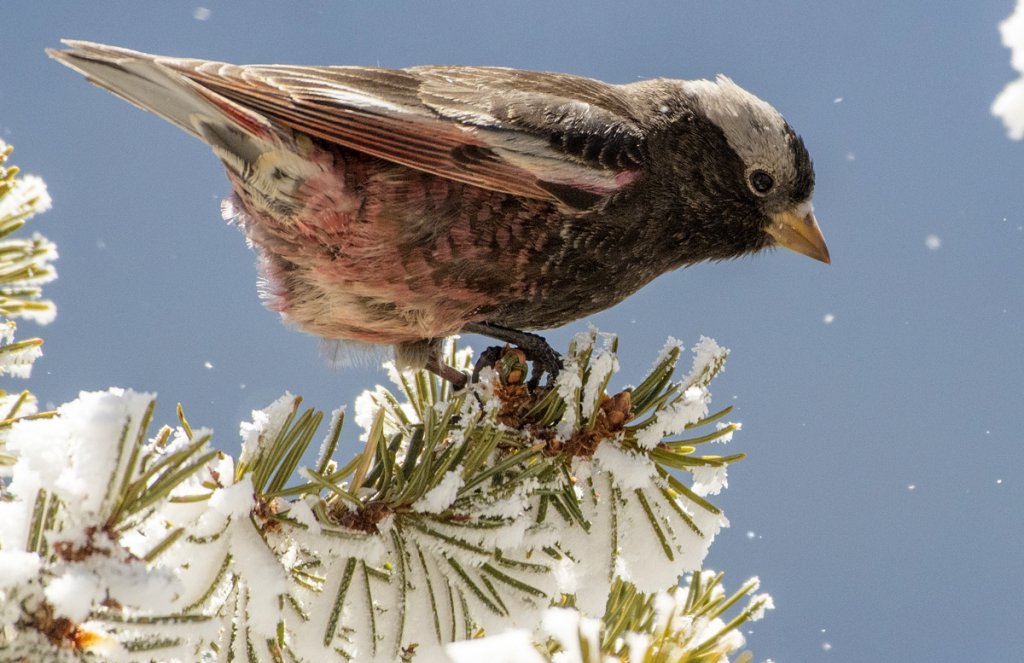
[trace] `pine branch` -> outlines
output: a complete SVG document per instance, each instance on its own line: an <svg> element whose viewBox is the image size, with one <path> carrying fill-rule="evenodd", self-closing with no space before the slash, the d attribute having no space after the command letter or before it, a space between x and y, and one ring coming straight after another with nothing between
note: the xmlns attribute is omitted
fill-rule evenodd
<svg viewBox="0 0 1024 663"><path fill-rule="evenodd" d="M521 373L499 365L469 390L454 395L427 373L393 374L399 395L380 387L360 398L355 419L364 423L364 451L343 467L323 458L294 483L298 461L316 436L322 417L288 393L245 424L239 462L212 449L208 432L193 428L182 413L177 428L148 433L155 401L149 395L117 390L86 395L61 407L50 421L25 420L12 427L9 444L20 453L14 472L41 476L31 489L13 481L5 508L14 521L29 519L31 534L20 547L4 538L4 552L34 555L34 581L7 588L8 598L28 607L15 623L19 632L35 630L60 647L85 654L99 647L112 660L166 659L201 650L254 654L258 660L275 660L288 651L300 660L324 656L325 647L340 659L394 660L415 645L421 652L512 625L535 625L548 606L573 593L576 605L603 605L625 577L634 591L656 591L672 585L683 572L697 570L712 538L727 521L695 485L687 486L672 470L720 472L740 456L697 455L698 445L730 435L736 426L651 446L645 442L652 428L669 435L714 423L725 411L708 415L707 383L720 368L726 352L705 339L698 346L695 365L680 381L668 380L680 355L677 347L663 353L648 379L633 391L603 394L615 365L614 339L591 332L575 338L563 374L553 389L530 392ZM54 588L86 585L94 599L79 606ZM333 449L341 433L341 414L337 414L322 448ZM110 584L112 570L134 577L131 585ZM82 493L83 486L108 486L106 493ZM452 360L468 366L470 353L460 351ZM96 439L110 445L97 453ZM139 584L149 597L139 603Z"/></svg>
<svg viewBox="0 0 1024 663"><path fill-rule="evenodd" d="M16 323L10 318L21 318L45 325L55 317L56 309L52 302L41 299L41 285L57 277L51 263L57 258L56 247L37 233L27 239L13 236L33 216L50 208L51 202L43 180L35 176L21 175L18 167L6 164L14 148L0 140L0 315L4 318L0 323L0 375L6 374L18 377L29 377L33 362L42 355L42 340L38 338L15 341ZM16 458L6 450L4 440L11 423L19 418L32 415L44 417L48 414L37 415L37 401L30 392L10 393L0 388L0 477L4 477L4 468L14 464Z"/></svg>
<svg viewBox="0 0 1024 663"><path fill-rule="evenodd" d="M154 396L120 389L89 393L40 415L29 392L0 397L0 529L0 660L439 661L447 644L519 628L550 635L539 648L526 644L537 658L720 661L743 644L737 627L771 605L768 599L754 596L737 616L725 622L725 611L755 589L750 584L728 600L714 578L698 572L708 547L727 519L708 498L725 486L727 466L743 456L706 453L706 444L727 442L740 425L721 421L731 409L711 412L708 385L723 365L728 352L709 339L699 340L689 372L675 379L682 344L669 342L639 386L608 394L617 365L615 337L593 331L575 337L565 357L565 368L551 388L531 389L522 353L509 350L469 388L459 392L427 373L389 371L394 390L380 386L358 398L353 419L362 429L362 450L344 464L334 457L344 433L345 410L336 410L325 427L322 413L302 406L302 398L286 394L244 424L238 459L213 448L209 431L192 426L179 405L177 425L153 430ZM48 308L34 287L52 276L53 245L38 237L18 245L0 243L0 288L8 317ZM0 194L0 228L14 229L49 203L42 194L27 195L7 168ZM315 439L323 439L313 468L298 465ZM450 363L470 367L471 352L450 346ZM688 572L692 578L689 591L665 592Z"/></svg>
<svg viewBox="0 0 1024 663"><path fill-rule="evenodd" d="M516 660L525 663L596 663L610 661L627 661L634 663L724 663L745 645L739 626L761 619L765 611L774 607L767 594L753 594L759 585L756 578L747 582L733 595L726 597L721 583L722 575L704 571L692 574L687 579L687 586L650 594L640 592L628 582L615 581L605 614L600 620L584 616L576 609L552 608L545 613L541 629L548 637L541 643L536 643L532 634L522 630L448 645L445 649L453 663L473 663L490 660L509 660L503 656L510 650L524 652ZM743 599L748 600L740 612L730 618L726 614ZM735 661L748 663L753 657L745 651Z"/></svg>

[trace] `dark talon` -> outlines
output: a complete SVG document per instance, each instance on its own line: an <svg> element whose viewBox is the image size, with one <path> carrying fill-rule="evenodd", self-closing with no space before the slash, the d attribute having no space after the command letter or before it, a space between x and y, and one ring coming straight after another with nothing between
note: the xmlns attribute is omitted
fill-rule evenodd
<svg viewBox="0 0 1024 663"><path fill-rule="evenodd" d="M527 386L532 390L537 388L540 382L541 375L546 372L549 376L546 385L550 388L563 366L561 357L542 337L536 336L544 344L537 348L528 348L519 346L533 363L533 371Z"/></svg>
<svg viewBox="0 0 1024 663"><path fill-rule="evenodd" d="M536 334L503 327L489 323L468 323L463 327L463 331L486 336L515 345L524 352L528 360L533 361L533 369L531 377L527 384L529 388L534 389L539 385L541 375L546 372L549 376L548 383L549 387L563 367L562 358L547 342L544 338Z"/></svg>
<svg viewBox="0 0 1024 663"><path fill-rule="evenodd" d="M479 381L479 376L484 368L493 368L502 355L503 348L499 346L491 346L481 352L475 365L472 374L471 381L475 383Z"/></svg>

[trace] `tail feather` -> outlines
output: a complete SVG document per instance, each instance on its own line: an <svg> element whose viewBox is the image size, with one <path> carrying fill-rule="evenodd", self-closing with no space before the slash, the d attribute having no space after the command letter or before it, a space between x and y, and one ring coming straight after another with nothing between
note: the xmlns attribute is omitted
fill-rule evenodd
<svg viewBox="0 0 1024 663"><path fill-rule="evenodd" d="M264 117L231 101L190 79L184 72L197 61L161 57L127 49L84 41L62 40L68 50L47 49L47 55L85 76L92 83L111 92L136 106L159 116L214 147L219 147L248 161L256 156L252 137L266 138L275 133L273 125Z"/></svg>

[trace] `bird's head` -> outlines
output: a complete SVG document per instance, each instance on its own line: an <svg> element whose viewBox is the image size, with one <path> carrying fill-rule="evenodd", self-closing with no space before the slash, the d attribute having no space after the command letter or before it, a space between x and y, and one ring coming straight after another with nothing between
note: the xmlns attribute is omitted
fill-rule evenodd
<svg viewBox="0 0 1024 663"><path fill-rule="evenodd" d="M772 106L743 89L723 75L713 81L690 81L683 84L694 115L687 120L695 126L693 132L700 135L699 145L688 145L688 149L703 149L703 172L698 179L698 195L707 207L710 222L724 226L731 237L735 254L776 246L781 246L824 262L830 262L829 252L813 212L812 197L814 185L813 165L802 140ZM695 184L692 175L687 184Z"/></svg>

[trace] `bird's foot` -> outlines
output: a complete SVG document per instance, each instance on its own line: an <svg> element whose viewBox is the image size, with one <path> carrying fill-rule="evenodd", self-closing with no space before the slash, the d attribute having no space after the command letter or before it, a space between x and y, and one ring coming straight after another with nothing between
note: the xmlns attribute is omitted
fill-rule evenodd
<svg viewBox="0 0 1024 663"><path fill-rule="evenodd" d="M471 381L478 382L481 372L486 368L490 368L496 371L502 384L519 384L524 383L528 370L525 353L520 349L509 346L491 346L480 354L472 374Z"/></svg>
<svg viewBox="0 0 1024 663"><path fill-rule="evenodd" d="M486 323L470 323L464 326L464 331L491 337L515 345L523 354L525 359L533 362L533 370L527 385L531 390L539 386L541 377L546 373L549 377L547 384L551 385L563 366L561 356L539 335ZM489 348L481 356L481 361L485 358L495 357L491 365L502 356L500 348L494 353L495 348ZM474 371L474 380L478 376L483 367L479 361Z"/></svg>
<svg viewBox="0 0 1024 663"><path fill-rule="evenodd" d="M548 375L546 386L551 387L563 366L562 358L541 336L530 335L535 337L539 343L530 347L520 345L519 347L525 354L526 358L532 362L531 376L526 385L532 390L539 386L541 378L544 374Z"/></svg>
<svg viewBox="0 0 1024 663"><path fill-rule="evenodd" d="M479 382L480 375L483 370L487 368L494 368L501 358L503 353L506 348L499 346L491 346L480 353L474 367L470 380L474 383Z"/></svg>

